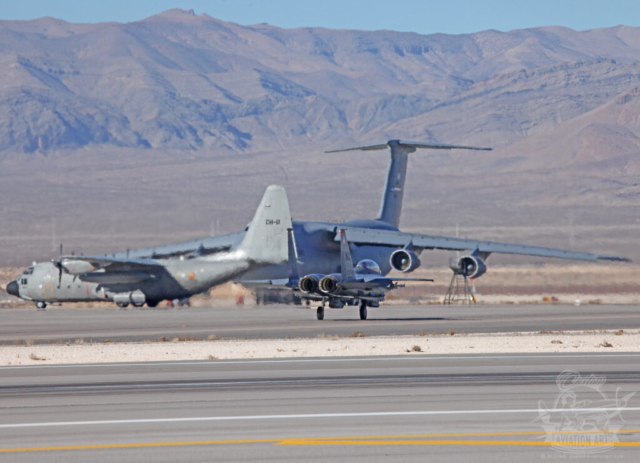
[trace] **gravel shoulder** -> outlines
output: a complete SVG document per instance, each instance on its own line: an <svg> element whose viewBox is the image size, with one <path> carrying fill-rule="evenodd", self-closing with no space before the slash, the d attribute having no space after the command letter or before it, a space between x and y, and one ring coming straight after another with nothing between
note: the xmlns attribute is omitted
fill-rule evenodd
<svg viewBox="0 0 640 463"><path fill-rule="evenodd" d="M497 353L556 353L579 352L640 352L640 330L604 330L600 331L483 334L453 334L443 335L363 337L357 331L349 337L329 337L261 340L244 340L222 339L200 340L180 338L131 343L68 343L52 345L20 345L0 347L0 365L71 364L230 359L387 355L414 355L418 353L442 354Z"/></svg>

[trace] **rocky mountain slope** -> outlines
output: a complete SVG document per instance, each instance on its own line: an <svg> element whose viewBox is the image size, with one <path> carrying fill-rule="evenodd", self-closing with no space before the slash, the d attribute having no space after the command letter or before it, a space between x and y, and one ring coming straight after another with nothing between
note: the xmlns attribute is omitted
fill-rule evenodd
<svg viewBox="0 0 640 463"><path fill-rule="evenodd" d="M51 217L56 217L57 240L89 253L164 242L210 233L212 220L221 224L217 231L231 231L245 226L266 185L276 182L288 188L295 219L338 220L375 216L384 177L387 153L320 154L327 148L399 138L492 146L493 152L417 152L411 161L402 224L403 228L452 234L459 222L463 236L589 249L640 257L640 28L618 27L579 32L560 27L455 35L303 28L287 30L265 25L242 26L181 10L171 10L135 23L73 24L49 17L31 21L0 21L0 261L18 266L29 260L51 257Z"/></svg>
<svg viewBox="0 0 640 463"><path fill-rule="evenodd" d="M420 138L476 139L500 146L585 112L629 89L638 79L638 69L632 63L640 58L640 29L621 27L580 32L554 27L505 32L491 31L455 36L442 34L424 35L386 31L375 32L306 28L287 30L265 25L243 26L180 10L171 10L135 23L72 24L52 18L0 22L0 62L4 71L0 76L0 157L12 153L39 153L95 146L189 150L209 153L258 151L368 139L372 133L401 133ZM473 109L470 114L452 121L447 115L464 109ZM517 99L514 110L503 111Z"/></svg>

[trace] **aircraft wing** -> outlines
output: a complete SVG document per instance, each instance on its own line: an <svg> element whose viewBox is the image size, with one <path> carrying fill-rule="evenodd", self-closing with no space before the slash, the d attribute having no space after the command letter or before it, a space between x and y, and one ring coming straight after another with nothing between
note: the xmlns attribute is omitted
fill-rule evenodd
<svg viewBox="0 0 640 463"><path fill-rule="evenodd" d="M119 272L134 271L140 271L151 272L165 268L162 264L156 260L150 259L109 258L104 256L65 256L58 262L71 274L83 274L103 269L107 272L115 271Z"/></svg>
<svg viewBox="0 0 640 463"><path fill-rule="evenodd" d="M339 284L340 288L348 290L367 290L377 288L381 288L389 287L394 282L406 281L427 282L433 282L433 279L411 278L394 278L381 276L365 275L359 278L365 278L354 281L343 282Z"/></svg>
<svg viewBox="0 0 640 463"><path fill-rule="evenodd" d="M350 242L359 244L397 246L405 246L409 244L418 249L434 249L462 251L466 250L489 254L493 253L514 254L591 261L607 260L611 261L630 262L630 259L622 257L534 246L467 239L394 231L357 228L348 228ZM340 241L340 234L336 233L336 241Z"/></svg>
<svg viewBox="0 0 640 463"><path fill-rule="evenodd" d="M239 284L252 289L275 289L273 290L282 289L286 289L293 290L297 289L297 285L288 278L282 278L284 279L260 280L252 280L234 281L234 284Z"/></svg>

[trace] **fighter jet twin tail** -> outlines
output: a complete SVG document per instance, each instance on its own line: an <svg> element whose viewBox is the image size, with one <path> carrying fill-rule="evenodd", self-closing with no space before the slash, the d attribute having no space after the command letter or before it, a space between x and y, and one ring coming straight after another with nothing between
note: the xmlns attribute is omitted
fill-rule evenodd
<svg viewBox="0 0 640 463"><path fill-rule="evenodd" d="M399 226L409 154L419 149L453 149L488 150L483 148L391 140L387 142L333 151L372 150L389 149L391 157L378 218L355 220L339 224L324 222L292 221L286 191L280 186L269 186L251 222L245 231L100 256L68 256L31 266L16 280L7 285L7 293L34 302L40 309L52 302L111 301L122 307L129 305L154 307L162 300L184 300L222 283L234 280L251 287L290 289L302 298L321 302L317 314L318 319L324 319L324 307L341 308L347 305L359 305L362 320L367 317L367 306L377 307L388 290L395 288L402 279L385 277L392 269L406 274L421 266L419 256L423 250L471 251L460 259L453 271L470 278L480 278L487 270L486 260L492 252L589 261L629 261L622 257L531 246L401 232Z"/></svg>

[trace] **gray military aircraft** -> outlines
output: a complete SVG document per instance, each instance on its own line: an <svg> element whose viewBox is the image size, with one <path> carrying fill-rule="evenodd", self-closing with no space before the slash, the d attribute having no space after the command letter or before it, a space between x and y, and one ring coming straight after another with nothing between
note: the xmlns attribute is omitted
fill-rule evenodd
<svg viewBox="0 0 640 463"><path fill-rule="evenodd" d="M358 262L367 259L372 260L378 264L384 276L392 270L408 273L421 266L419 256L422 251L435 249L470 252L457 260L459 272L470 278L478 278L487 271L486 259L493 253L504 253L589 261L609 260L614 261L629 261L621 257L533 246L401 232L399 226L409 154L419 149L453 149L486 150L491 149L464 146L391 140L383 143L330 151L335 152L358 150L367 151L389 149L391 157L378 218L354 220L338 224L326 222L292 221L301 274L332 274L340 271L340 229L348 230L354 260ZM124 265L128 262L135 263L136 259L187 259L228 254L238 249L247 233L247 229L233 233L107 255ZM287 263L251 267L239 277L244 280L273 279L287 278L289 271ZM144 297L154 302L159 295ZM226 281L237 277L230 276Z"/></svg>
<svg viewBox="0 0 640 463"><path fill-rule="evenodd" d="M346 305L359 305L360 320L367 320L367 307L378 307L388 291L400 287L399 282L413 281L432 282L432 279L401 278L391 278L384 276L376 262L366 259L361 261L354 267L346 230L340 230L340 273L334 273L329 275L315 274L306 275L301 278L298 267L298 259L292 229L288 229L288 235L289 277L285 279L238 281L236 283L255 288L265 287L273 290L286 289L295 291L299 298L323 302L317 309L317 320L324 320L324 306L327 301L330 308L342 308Z"/></svg>
<svg viewBox="0 0 640 463"><path fill-rule="evenodd" d="M207 256L194 256L171 259L107 257L103 256L67 256L55 261L40 263L26 269L18 280L11 282L7 287L8 293L21 298L34 301L38 308L45 308L49 302L112 301L121 307L147 305L154 308L161 300L183 299L202 292L256 268L267 265L276 265L287 261L286 230L292 226L288 200L284 187L270 186L266 191L252 221L238 246L234 250Z"/></svg>
<svg viewBox="0 0 640 463"><path fill-rule="evenodd" d="M329 151L336 152L359 150L367 151L389 149L391 157L381 201L380 211L377 219L361 219L338 223L302 221L292 221L301 274L319 273L328 274L338 272L340 267L340 243L339 230L344 229L348 231L354 259L358 261L369 259L379 264L383 276L393 269L407 274L420 266L419 254L424 250L436 249L458 251L469 251L468 255L460 257L458 264L468 277L477 278L487 271L486 260L492 252L589 261L609 260L614 261L629 261L621 257L532 246L402 232L398 229L400 221L407 168L409 155L419 149L449 150L453 149L484 150L488 148L391 140L383 143ZM167 258L179 256L207 255L233 251L242 240L246 231L239 231L233 233L131 251L111 255L122 258ZM267 266L252 270L241 276L246 280L287 278L289 268L285 265Z"/></svg>

